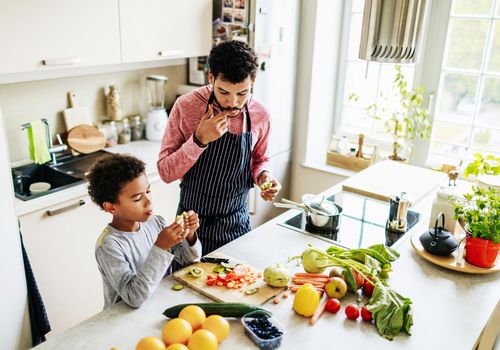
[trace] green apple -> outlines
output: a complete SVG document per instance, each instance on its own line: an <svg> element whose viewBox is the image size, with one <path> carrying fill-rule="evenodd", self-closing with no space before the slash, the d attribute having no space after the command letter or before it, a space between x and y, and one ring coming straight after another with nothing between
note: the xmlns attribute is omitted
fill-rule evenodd
<svg viewBox="0 0 500 350"><path fill-rule="evenodd" d="M347 291L347 285L345 281L341 278L339 277L333 277L328 280L328 281L324 288L328 298L335 298L340 299L345 296L345 295Z"/></svg>

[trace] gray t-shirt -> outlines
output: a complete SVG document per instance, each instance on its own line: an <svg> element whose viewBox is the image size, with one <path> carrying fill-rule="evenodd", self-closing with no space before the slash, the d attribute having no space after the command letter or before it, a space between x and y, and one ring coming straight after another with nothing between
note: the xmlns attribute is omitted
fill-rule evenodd
<svg viewBox="0 0 500 350"><path fill-rule="evenodd" d="M96 258L103 280L105 309L121 300L133 307L140 307L153 293L167 272L168 268L174 259L182 265L187 265L201 256L202 249L199 238L192 247L186 240L167 251L153 245L160 231L167 226L162 216L152 216L145 222L141 224L139 230L135 232L126 232L120 231L108 225L101 234L96 244L95 251Z"/></svg>

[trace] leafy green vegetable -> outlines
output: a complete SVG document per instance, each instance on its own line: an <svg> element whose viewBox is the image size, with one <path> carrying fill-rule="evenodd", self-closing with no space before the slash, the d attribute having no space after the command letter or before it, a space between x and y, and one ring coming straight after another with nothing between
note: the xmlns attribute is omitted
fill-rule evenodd
<svg viewBox="0 0 500 350"><path fill-rule="evenodd" d="M377 329L380 335L387 339L391 340L401 331L403 331L409 335L411 335L410 329L413 323L413 319L411 307L411 300L402 296L396 292L380 283L376 283L372 296L367 306L368 309L372 314Z"/></svg>

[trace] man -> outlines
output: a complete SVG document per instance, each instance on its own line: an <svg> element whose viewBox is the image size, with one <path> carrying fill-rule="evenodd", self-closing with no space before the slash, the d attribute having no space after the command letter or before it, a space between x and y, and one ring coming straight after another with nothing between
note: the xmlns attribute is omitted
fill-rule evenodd
<svg viewBox="0 0 500 350"><path fill-rule="evenodd" d="M209 57L209 80L210 84L178 98L171 111L168 125L164 136L157 166L161 178L167 183L182 178L178 213L191 209L198 213L200 220L198 236L202 243L204 255L235 239L251 230L247 204L248 191L256 184L261 188L261 197L265 200L273 200L281 187L268 170L268 156L267 152L270 130L270 121L269 114L262 105L250 95L254 82L258 65L256 54L250 46L239 41L228 41L215 46L211 51Z"/></svg>

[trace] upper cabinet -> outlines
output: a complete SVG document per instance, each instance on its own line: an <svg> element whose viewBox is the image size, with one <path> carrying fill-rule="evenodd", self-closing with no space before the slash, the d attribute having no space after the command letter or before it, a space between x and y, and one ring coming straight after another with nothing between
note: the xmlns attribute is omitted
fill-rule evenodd
<svg viewBox="0 0 500 350"><path fill-rule="evenodd" d="M190 0L186 1L172 0L119 0L122 61L125 63L200 56L208 55L211 47L212 15L212 0Z"/></svg>
<svg viewBox="0 0 500 350"><path fill-rule="evenodd" d="M0 0L0 45L2 53L0 57L0 73L14 73L65 68L115 64L121 62L120 53L119 15L117 0L48 0L44 1L30 0L11 1L7 0Z"/></svg>

